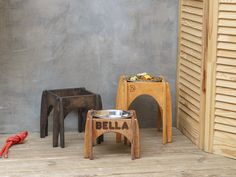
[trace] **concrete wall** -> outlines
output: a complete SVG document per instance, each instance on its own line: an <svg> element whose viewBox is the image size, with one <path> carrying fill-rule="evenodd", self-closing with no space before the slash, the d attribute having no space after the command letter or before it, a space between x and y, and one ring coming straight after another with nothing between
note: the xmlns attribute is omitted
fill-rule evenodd
<svg viewBox="0 0 236 177"><path fill-rule="evenodd" d="M24 129L32 131L39 131L39 119L41 95L42 91L46 89L73 87L85 87L90 90L102 94L104 108L113 108L115 104L115 98L118 78L121 73L130 74L145 71L156 75L161 74L167 77L171 84L174 108L175 97L176 58L177 46L177 28L178 0L57 0L0 0L0 133L12 133ZM139 106L140 110L154 110L155 106L152 100L144 97L145 106ZM76 118L72 113L66 121L66 127L74 130ZM145 119L154 119L147 113Z"/></svg>

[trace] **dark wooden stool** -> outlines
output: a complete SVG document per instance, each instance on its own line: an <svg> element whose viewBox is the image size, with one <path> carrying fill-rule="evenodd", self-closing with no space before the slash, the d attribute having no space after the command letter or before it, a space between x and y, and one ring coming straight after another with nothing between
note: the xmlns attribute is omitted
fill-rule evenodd
<svg viewBox="0 0 236 177"><path fill-rule="evenodd" d="M131 110L130 111L126 111L129 115L125 117L120 117L119 115L115 114L110 117L111 118L102 115L106 115L102 112L111 111L116 111L123 112L125 111L116 110L101 110L99 111L89 110L87 114L85 133L84 144L84 158L89 158L91 161L93 158L93 147L94 141L98 137L108 132L113 132L121 134L128 139L131 145L131 156L132 160L137 159L135 158L140 158L140 139L139 126L135 111ZM97 112L101 112L101 117L96 116Z"/></svg>
<svg viewBox="0 0 236 177"><path fill-rule="evenodd" d="M47 90L43 90L41 104L40 127L40 137L43 138L48 135L48 117L51 111L54 110L53 113L53 147L58 147L58 137L60 133L60 145L63 149L65 147L64 134L64 119L70 112L74 110L78 110L78 131L81 132L83 131L85 126L86 118L83 114L83 112L87 113L87 110L92 109L98 110L102 108L102 103L101 96L93 93L89 91L84 88L71 88L67 89ZM97 139L98 143L104 140L102 136Z"/></svg>

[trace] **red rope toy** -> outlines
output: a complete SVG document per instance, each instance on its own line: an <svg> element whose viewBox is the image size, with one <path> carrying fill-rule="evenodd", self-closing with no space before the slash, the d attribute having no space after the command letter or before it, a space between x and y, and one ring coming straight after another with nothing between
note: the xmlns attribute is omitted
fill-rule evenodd
<svg viewBox="0 0 236 177"><path fill-rule="evenodd" d="M4 152L4 158L8 158L8 154L9 148L13 145L18 144L22 144L27 136L28 135L28 131L25 131L21 132L18 134L8 137L8 139L7 139L5 144L0 152L0 159L2 156Z"/></svg>

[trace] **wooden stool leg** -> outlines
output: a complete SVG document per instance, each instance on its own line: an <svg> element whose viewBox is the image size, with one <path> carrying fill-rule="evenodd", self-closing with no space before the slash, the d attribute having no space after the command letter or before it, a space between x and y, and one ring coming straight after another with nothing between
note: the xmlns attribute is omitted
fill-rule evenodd
<svg viewBox="0 0 236 177"><path fill-rule="evenodd" d="M89 123L90 119L89 116L87 116L85 128L84 141L84 158L89 158L89 150L90 152L89 146L90 148L89 143L90 132L89 129Z"/></svg>
<svg viewBox="0 0 236 177"><path fill-rule="evenodd" d="M135 130L135 126L134 117L132 117L131 120L131 143L130 141L131 145L131 157L133 161L135 158L135 142L134 144L135 139L135 135L136 131Z"/></svg>
<svg viewBox="0 0 236 177"><path fill-rule="evenodd" d="M163 108L162 112L163 110L162 119L163 126L162 131L162 143L165 144L166 144L167 140L167 126L166 121L167 117L166 114L167 116L166 111L166 99L163 99L163 107L161 108ZM166 98L166 85L164 81L163 84L163 98Z"/></svg>
<svg viewBox="0 0 236 177"><path fill-rule="evenodd" d="M83 125L83 129L85 129L82 131L85 131L86 123L88 110L87 109L83 109L82 112L83 122L82 120Z"/></svg>
<svg viewBox="0 0 236 177"><path fill-rule="evenodd" d="M162 117L157 117L157 131L160 131L161 129L162 121ZM158 110L160 108L158 104L157 107Z"/></svg>
<svg viewBox="0 0 236 177"><path fill-rule="evenodd" d="M140 138L139 125L136 113L137 112L133 111L134 121L134 128L135 132L134 137L134 141L135 147L134 152L135 158L140 158Z"/></svg>
<svg viewBox="0 0 236 177"><path fill-rule="evenodd" d="M46 122L45 135L46 136L48 136L48 119Z"/></svg>
<svg viewBox="0 0 236 177"><path fill-rule="evenodd" d="M121 139L123 138L121 138L122 136L122 135L118 133L116 133L116 143L121 143Z"/></svg>
<svg viewBox="0 0 236 177"><path fill-rule="evenodd" d="M104 135L100 135L96 140L97 144L101 144L104 140Z"/></svg>
<svg viewBox="0 0 236 177"><path fill-rule="evenodd" d="M96 95L96 98L95 103L96 101L95 105L95 109L98 110L102 110L102 100L100 95L98 95L100 94Z"/></svg>
<svg viewBox="0 0 236 177"><path fill-rule="evenodd" d="M92 160L93 158L93 144L94 140L93 135L93 119L91 116L89 123L90 135L89 140L90 138L89 147L89 151L90 149L89 154L89 159Z"/></svg>
<svg viewBox="0 0 236 177"><path fill-rule="evenodd" d="M84 141L84 158L94 159L93 158L93 154L92 150L93 146L93 137L92 132L94 131L90 128L93 128L92 121L91 111L88 111L87 115L85 128Z"/></svg>
<svg viewBox="0 0 236 177"><path fill-rule="evenodd" d="M59 104L59 113L60 127L60 144L61 148L64 148L65 146L65 140L64 136L65 138L64 125L64 113L62 99L60 99Z"/></svg>
<svg viewBox="0 0 236 177"><path fill-rule="evenodd" d="M48 120L47 113L48 109L47 111L48 107L47 98L47 91L43 91L41 101L41 106L40 121L40 137L43 138L46 136L47 132L47 124Z"/></svg>
<svg viewBox="0 0 236 177"><path fill-rule="evenodd" d="M135 130L136 130L134 142L135 144L135 158L140 158L140 138L139 125L137 119L135 121Z"/></svg>
<svg viewBox="0 0 236 177"><path fill-rule="evenodd" d="M53 109L53 106L49 106L47 110L48 110L47 113L46 126L45 131L45 135L48 136L48 117Z"/></svg>
<svg viewBox="0 0 236 177"><path fill-rule="evenodd" d="M167 110L166 108L167 114L167 142L170 143L172 142L172 112L171 97L171 93L169 83L166 84L167 88L166 89L167 95L166 100L167 98L167 104L166 106Z"/></svg>
<svg viewBox="0 0 236 177"><path fill-rule="evenodd" d="M124 144L127 145L128 144L128 140L124 135Z"/></svg>
<svg viewBox="0 0 236 177"><path fill-rule="evenodd" d="M131 145L131 159L134 160L135 158L135 145L134 140L132 140Z"/></svg>
<svg viewBox="0 0 236 177"><path fill-rule="evenodd" d="M166 128L167 130L166 123L166 113L164 113L163 116L163 123L162 136L162 143L165 144L167 143L167 134L166 131L167 133ZM167 111L162 111L165 112Z"/></svg>
<svg viewBox="0 0 236 177"><path fill-rule="evenodd" d="M101 143L102 142L104 141L104 135L100 136Z"/></svg>
<svg viewBox="0 0 236 177"><path fill-rule="evenodd" d="M100 95L98 93L96 96L96 102L95 100L96 103L95 110L102 110L102 100ZM96 141L97 141L97 144L102 144L100 143L104 141L104 135L102 135L98 137Z"/></svg>
<svg viewBox="0 0 236 177"><path fill-rule="evenodd" d="M134 123L133 127L134 135L133 140L134 140L133 144L134 142L134 157L136 158L140 158L140 139L139 124L137 119L136 112L134 111L132 111L133 117L134 118L133 125Z"/></svg>
<svg viewBox="0 0 236 177"><path fill-rule="evenodd" d="M125 110L129 109L128 108L127 101L127 84L125 75L121 75L119 79L117 91L116 98L116 109ZM122 135L118 133L116 133L116 143L121 143L122 139Z"/></svg>
<svg viewBox="0 0 236 177"><path fill-rule="evenodd" d="M78 110L78 132L83 132L83 119L82 110L80 107Z"/></svg>
<svg viewBox="0 0 236 177"><path fill-rule="evenodd" d="M58 139L60 127L59 118L59 104L58 101L54 107L53 118L53 147L58 147Z"/></svg>

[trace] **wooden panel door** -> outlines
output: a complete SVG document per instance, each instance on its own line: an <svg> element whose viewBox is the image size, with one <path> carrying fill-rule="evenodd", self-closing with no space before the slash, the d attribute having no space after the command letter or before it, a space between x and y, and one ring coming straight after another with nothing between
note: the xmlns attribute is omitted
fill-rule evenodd
<svg viewBox="0 0 236 177"><path fill-rule="evenodd" d="M176 87L177 89L177 127L200 148L203 148L204 136L204 125L205 103L205 60L206 32L207 3L203 0L180 0L179 28L179 35L178 58L177 81Z"/></svg>
<svg viewBox="0 0 236 177"><path fill-rule="evenodd" d="M207 96L209 100L206 105L206 131L205 150L230 157L236 158L236 0L211 0L209 6L210 13L209 20L209 32L208 36L209 40L208 60L207 67L208 71L207 88Z"/></svg>

